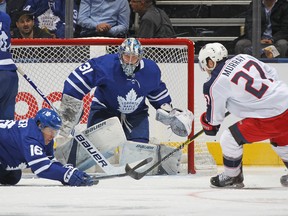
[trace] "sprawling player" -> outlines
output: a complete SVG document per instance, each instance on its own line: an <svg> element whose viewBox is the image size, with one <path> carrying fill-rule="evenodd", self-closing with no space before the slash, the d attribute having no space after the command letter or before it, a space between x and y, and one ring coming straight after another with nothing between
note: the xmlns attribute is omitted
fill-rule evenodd
<svg viewBox="0 0 288 216"><path fill-rule="evenodd" d="M286 84L278 79L277 73L275 69L264 63L249 55L240 54L228 59L228 53L225 47L219 43L209 43L200 50L198 59L201 69L209 74L209 78L204 84L203 90L207 103L207 111L200 117L204 132L208 135L216 135L220 126L224 119L226 110L242 119L224 131L220 139L220 143L223 151L224 169L223 173L211 178L211 185L217 187L243 187L242 159L243 149L243 144L255 142L270 139L273 148L288 168L288 99L288 88ZM288 187L288 176L281 176L281 184Z"/></svg>
<svg viewBox="0 0 288 216"><path fill-rule="evenodd" d="M15 101L18 90L18 76L16 70L18 69L12 59L12 56L10 52L11 45L10 41L11 39L10 32L10 28L11 20L8 14L4 13L5 12L0 11L0 119L14 120L15 107L16 101Z"/></svg>
<svg viewBox="0 0 288 216"><path fill-rule="evenodd" d="M71 166L67 165L64 166L60 163L52 159L54 158L53 151L53 139L62 125L62 121L56 112L46 108L40 110L39 110L35 117L30 119L14 121L12 120L0 120L0 184L9 185L15 185L20 181L22 173L21 169L30 168L38 177L61 181L60 182L65 185L78 186L89 186L95 183L91 177L85 173Z"/></svg>
<svg viewBox="0 0 288 216"><path fill-rule="evenodd" d="M82 111L82 99L92 88L97 87L94 94L92 102L87 126L89 127L106 119L116 116L120 119L125 133L128 140L145 143L148 143L149 139L148 107L145 101L147 98L150 103L157 111L156 119L165 124L170 125L173 132L180 136L187 136L190 134L193 117L190 111L183 111L172 107L171 102L171 98L165 84L161 79L161 71L155 62L151 60L143 58L143 49L139 41L134 38L127 38L119 47L118 54L109 54L91 59L81 65L72 72L65 81L62 100L60 110L62 114L63 124L61 134L67 136L78 122L80 116Z"/></svg>

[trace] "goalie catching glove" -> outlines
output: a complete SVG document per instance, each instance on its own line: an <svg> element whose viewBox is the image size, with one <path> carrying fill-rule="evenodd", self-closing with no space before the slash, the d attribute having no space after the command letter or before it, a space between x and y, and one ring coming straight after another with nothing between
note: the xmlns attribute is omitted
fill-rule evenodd
<svg viewBox="0 0 288 216"><path fill-rule="evenodd" d="M183 110L185 111L176 108L172 108L172 106L168 104L165 104L160 107L162 108L157 109L156 114L156 120L161 122L162 123L171 127L172 132L179 136L184 137L188 136L191 132L192 128L193 114L192 112L188 110Z"/></svg>
<svg viewBox="0 0 288 216"><path fill-rule="evenodd" d="M203 132L204 131L206 135L213 136L215 136L219 130L220 126L221 125L215 125L217 126L210 125L206 119L206 112L205 112L201 115L200 120L203 128Z"/></svg>

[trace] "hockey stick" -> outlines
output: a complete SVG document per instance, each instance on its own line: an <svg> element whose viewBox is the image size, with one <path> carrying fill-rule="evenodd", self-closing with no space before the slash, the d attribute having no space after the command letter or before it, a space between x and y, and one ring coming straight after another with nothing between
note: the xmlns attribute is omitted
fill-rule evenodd
<svg viewBox="0 0 288 216"><path fill-rule="evenodd" d="M20 67L18 67L17 72L21 74L25 79L37 92L48 104L57 114L58 112L57 110L53 105L47 98L43 93L37 86L25 73Z"/></svg>
<svg viewBox="0 0 288 216"><path fill-rule="evenodd" d="M188 145L198 137L204 132L203 128L202 130L198 132L193 136L190 138L189 138L183 143L175 149L154 164L149 168L146 170L142 172L138 172L129 166L129 164L128 163L125 168L126 174L127 172L129 176L137 180L141 179L151 171L157 167L163 162L165 161L174 154L182 149L187 145ZM231 113L227 112L225 113L225 117L226 117Z"/></svg>
<svg viewBox="0 0 288 216"><path fill-rule="evenodd" d="M123 177L128 176L128 174L126 171L125 173L115 174L109 175L97 176L93 176L93 179L97 180L108 179L118 177ZM153 160L153 159L154 158L151 157L147 158L143 160L132 168L130 169L134 171L135 170L147 164Z"/></svg>

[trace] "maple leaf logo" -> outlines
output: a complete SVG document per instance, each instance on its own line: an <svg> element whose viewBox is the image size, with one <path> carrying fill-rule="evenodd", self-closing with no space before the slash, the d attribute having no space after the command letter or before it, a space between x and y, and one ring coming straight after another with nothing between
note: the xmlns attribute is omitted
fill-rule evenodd
<svg viewBox="0 0 288 216"><path fill-rule="evenodd" d="M124 98L120 96L117 97L118 103L120 108L116 109L122 113L127 114L131 113L136 110L141 102L144 98L143 96L137 98L137 94L134 89L131 89L126 96L126 98Z"/></svg>
<svg viewBox="0 0 288 216"><path fill-rule="evenodd" d="M57 24L60 20L60 18L59 17L54 15L50 7L46 12L41 15L37 17L37 18L39 22L39 27L43 29L47 28L48 30L52 31L57 29Z"/></svg>

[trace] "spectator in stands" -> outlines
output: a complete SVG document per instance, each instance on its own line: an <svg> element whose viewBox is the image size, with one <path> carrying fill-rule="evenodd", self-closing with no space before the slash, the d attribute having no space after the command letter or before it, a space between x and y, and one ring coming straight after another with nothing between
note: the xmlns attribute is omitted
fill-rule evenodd
<svg viewBox="0 0 288 216"><path fill-rule="evenodd" d="M272 44L276 47L280 54L278 57L285 57L287 50L288 44L287 39L288 41L288 2L285 0L263 0L261 8L262 12L261 13L261 43L262 49ZM236 54L244 53L245 54L252 54L251 42L252 38L252 7L248 7L251 8L247 12L245 22L245 34L236 40L235 51Z"/></svg>
<svg viewBox="0 0 288 216"><path fill-rule="evenodd" d="M18 12L18 18L16 22L16 24L17 28L12 31L12 38L53 38L53 34L52 36L49 32L39 28L39 27L34 25L34 16L32 12L23 10L24 11Z"/></svg>
<svg viewBox="0 0 288 216"><path fill-rule="evenodd" d="M6 12L6 7L7 5L6 0L0 0L0 11L7 13Z"/></svg>
<svg viewBox="0 0 288 216"><path fill-rule="evenodd" d="M175 37L176 35L171 22L168 16L164 11L159 8L157 8L155 4L155 0L131 0L130 3L131 7L134 12L139 14L140 18L140 23L139 28L136 32L136 37L143 38L164 38Z"/></svg>
<svg viewBox="0 0 288 216"><path fill-rule="evenodd" d="M16 23L19 10L20 11L22 11L24 4L25 6L26 0L16 0L18 1L12 0L6 0L7 4L6 9L6 11L9 15L11 19L11 23L10 27L11 31L16 28L17 28Z"/></svg>
<svg viewBox="0 0 288 216"><path fill-rule="evenodd" d="M93 37L97 36L116 37L124 37L127 35L129 27L130 11L129 4L127 0L81 0L79 11L78 22L82 29L80 35L82 37Z"/></svg>
<svg viewBox="0 0 288 216"><path fill-rule="evenodd" d="M14 120L14 116L16 101L16 96L18 92L18 76L16 72L17 68L12 58L10 51L11 46L10 27L11 20L8 14L0 11L0 34L1 38L0 43L0 97L0 119L10 120Z"/></svg>
<svg viewBox="0 0 288 216"><path fill-rule="evenodd" d="M24 10L30 10L35 11L35 25L42 29L47 29L50 33L55 35L56 38L64 38L65 36L65 0L27 0L26 4L24 6ZM78 14L77 7L74 0L74 7L73 14L74 24L76 24L77 14Z"/></svg>

